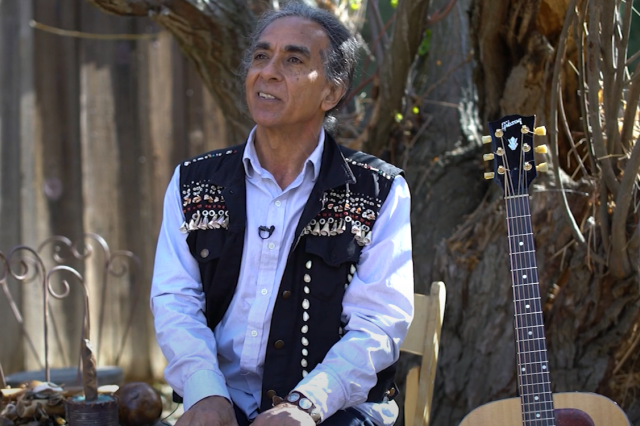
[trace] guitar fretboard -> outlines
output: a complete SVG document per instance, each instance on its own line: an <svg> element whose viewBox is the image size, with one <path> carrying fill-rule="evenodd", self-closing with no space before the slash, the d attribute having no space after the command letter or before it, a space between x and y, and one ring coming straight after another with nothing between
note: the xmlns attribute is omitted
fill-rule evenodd
<svg viewBox="0 0 640 426"><path fill-rule="evenodd" d="M523 426L555 426L554 409L549 372L537 268L528 195L527 191L522 195L505 196L511 272L513 289L519 384L522 409Z"/></svg>

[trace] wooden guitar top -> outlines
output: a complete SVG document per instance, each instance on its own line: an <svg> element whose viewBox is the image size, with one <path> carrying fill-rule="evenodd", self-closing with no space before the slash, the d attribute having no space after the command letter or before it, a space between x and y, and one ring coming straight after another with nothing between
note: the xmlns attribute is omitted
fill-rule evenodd
<svg viewBox="0 0 640 426"><path fill-rule="evenodd" d="M614 402L603 396L592 393L569 392L553 394L555 409L571 408L580 410L588 414L595 426L631 426L623 410ZM460 424L460 426L515 426L522 425L521 404L520 398L511 398L486 404L477 408L467 415ZM559 420L556 426L589 426L589 424L582 421L566 412Z"/></svg>

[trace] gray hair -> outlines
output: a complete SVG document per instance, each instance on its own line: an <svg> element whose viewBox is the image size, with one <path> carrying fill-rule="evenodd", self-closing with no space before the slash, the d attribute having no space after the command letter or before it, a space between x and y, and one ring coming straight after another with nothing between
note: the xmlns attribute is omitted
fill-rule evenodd
<svg viewBox="0 0 640 426"><path fill-rule="evenodd" d="M266 28L276 20L287 17L297 17L314 22L322 27L327 35L330 42L327 55L324 59L324 73L326 78L335 85L345 89L345 93L336 106L325 114L325 127L334 128L336 120L332 113L341 106L351 88L356 64L359 45L357 40L346 27L334 15L327 11L313 7L297 1L291 1L279 10L270 10L261 15L251 36L249 47L244 53L240 69L240 76L244 82L252 61L253 52L260 37Z"/></svg>

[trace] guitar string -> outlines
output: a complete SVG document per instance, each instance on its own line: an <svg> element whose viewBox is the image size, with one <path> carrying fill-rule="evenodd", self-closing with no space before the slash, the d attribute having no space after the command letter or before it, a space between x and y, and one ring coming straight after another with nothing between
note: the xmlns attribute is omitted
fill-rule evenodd
<svg viewBox="0 0 640 426"><path fill-rule="evenodd" d="M514 195L519 196L511 200L512 210L513 216L520 216L520 219L515 219L517 233L524 242L523 248L531 241L527 237L528 231L526 228L526 219L522 217L527 213L524 207L528 193L526 182L526 176L524 156L523 135L520 130L520 141L519 139L520 154L518 160L518 175L517 179L518 187ZM537 420L536 416L541 416L540 404L535 399L536 391L535 378L529 378L526 374L532 367L537 353L526 351L524 356L526 364L522 364L520 372L522 381L526 383L527 393L522 396L522 404L525 405L525 419L531 424ZM514 274L514 283L517 284L518 301L517 303L521 305L519 311L524 313L523 318L526 329L532 330L533 328L530 314L522 309L522 305L521 300L531 297L528 286L524 282L524 277L523 272L517 271ZM522 258L518 251L519 244L515 246L515 259L514 264L517 268L525 270L527 276L530 275L529 266ZM521 350L520 345L525 345L527 340L526 336L521 335L526 330L521 328L518 332L519 337L519 350ZM531 398L533 395L534 400L533 407L525 403L525 398Z"/></svg>
<svg viewBox="0 0 640 426"><path fill-rule="evenodd" d="M537 337L526 339L523 334L525 329L522 325L521 320L525 322L527 328L542 327L542 322L535 316L542 316L541 301L539 293L537 270L534 253L532 229L528 229L527 225L530 212L527 208L528 198L526 174L523 150L524 134L521 133L520 148L521 146L518 171L518 191L514 187L508 157L504 155L503 160L505 167L505 183L507 215L510 221L508 228L510 248L513 248L513 257L511 261L514 297L514 310L518 310L517 304L524 305L524 300L537 300L539 307L534 303L533 313L524 313L521 319L517 314L514 321L516 325L518 358L520 362L518 377L521 390L521 405L523 424L532 424L528 422L543 421L547 425L555 425L549 380L545 380L549 371L542 367L547 364L543 351L536 343L543 343ZM532 247L522 247L526 250L518 252L515 237L511 234L512 222L517 236L528 238ZM527 275L531 275L528 283L520 283L519 274L524 279L524 275L515 271L526 271ZM525 402L525 396L538 395L538 402ZM530 374L522 374L521 368L530 368L534 372ZM504 137L500 137L503 152L506 152ZM536 414L530 420L526 414L532 412ZM525 346L531 346L532 351L525 351ZM536 365L542 371L536 371ZM526 379L531 376L531 382ZM548 391L544 386L549 386ZM533 410L529 409L533 404ZM543 419L542 413L546 413ZM551 413L551 418L547 417Z"/></svg>
<svg viewBox="0 0 640 426"><path fill-rule="evenodd" d="M516 220L518 229L518 233L524 237L525 244L530 244L532 239L531 230L527 229L527 222L526 217L528 213L526 207L528 193L527 186L524 153L524 134L520 130L520 152L518 170L518 189L517 193L521 197L515 199L514 206L516 215L521 217ZM527 407L528 420L532 423L546 420L540 418L544 409L540 400L535 374L534 363L537 359L538 352L532 351L528 351L525 356L527 359L527 364L521 372L523 379L527 381L527 386L529 390L526 398L534 398L533 407ZM531 275L531 265L523 259L516 249L516 258L522 269L525 269L526 274L519 272L515 274L518 284L518 292L520 293L519 302L522 306L522 300L526 298L531 298L535 296L531 292L530 286L525 281L524 275L528 277ZM533 330L535 322L529 312L520 309L521 312L525 312L525 321L527 329ZM522 346L526 345L527 341L527 336L522 336L523 330L519 330ZM534 376L528 377L524 374L530 370L533 372ZM538 395L538 402L534 399ZM538 311L534 307L533 311Z"/></svg>
<svg viewBox="0 0 640 426"><path fill-rule="evenodd" d="M537 374L536 365L540 354L534 346L533 351L526 351L525 356L526 364L520 372L529 392L525 395L522 402L525 407L527 421L531 424L535 423L549 425L545 402L546 398L540 383L545 380ZM529 247L522 246L527 249L533 249L533 239L530 222L530 213L527 208L528 196L525 162L524 135L521 130L520 135L520 152L518 168L518 189L516 193L519 197L512 200L513 213L520 218L515 219L518 233ZM518 287L520 311L525 313L524 320L527 330L539 332L539 323L535 317L540 309L534 304L534 308L530 311L524 311L522 300L536 298L535 290L532 283L533 263L531 258L527 259L520 254L516 247L515 263L524 272L516 272L515 276ZM528 343L528 338L524 329L518 331L520 339L521 351ZM525 398L529 399L533 398L533 403L524 400Z"/></svg>
<svg viewBox="0 0 640 426"><path fill-rule="evenodd" d="M505 205L507 218L509 218L509 213L510 196L515 193L513 186L513 182L511 178L511 170L505 144L505 140L504 135L498 138L503 152L502 159L504 169L504 180L503 184L506 196L505 199ZM523 377L521 375L520 369L523 362L523 355L520 350L520 346L519 338L516 338L516 349L518 358L517 373L517 378L520 391L520 396L522 423L526 426L526 409L524 405L525 385ZM514 310L514 324L516 337L521 327L521 318L516 315L517 309L517 288L514 284L512 287ZM516 249L511 250L514 239L512 232L512 227L507 222L507 231L510 253ZM513 259L509 258L513 283L515 278L513 270L515 268Z"/></svg>
<svg viewBox="0 0 640 426"><path fill-rule="evenodd" d="M528 172L525 168L525 158L524 153L525 133L521 132L520 143L520 157L518 173L518 181L519 189L516 193L521 196L515 199L516 217L518 231L530 245L530 247L523 247L529 254L522 254L517 251L516 261L526 272L527 279L523 273L516 274L517 281L521 283L519 290L520 295L519 302L521 306L525 305L524 300L529 299L534 301L528 305L534 307L525 315L527 326L530 330L536 329L535 337L542 335L542 339L534 339L530 341L522 334L524 330L519 331L519 336L523 336L522 343L524 350L527 345L531 350L526 356L529 360L525 369L533 371L528 376L523 374L523 381L530 378L529 389L533 391L528 396L537 395L538 401L533 402L534 416L541 415L530 420L536 421L540 420L546 425L555 425L555 418L553 414L553 406L547 366L546 349L544 339L544 327L542 319L542 306L539 291L539 279L535 256L535 248L529 203L528 181L526 177Z"/></svg>
<svg viewBox="0 0 640 426"><path fill-rule="evenodd" d="M522 351L521 346L525 346L527 339L521 334L527 329L532 329L531 315L522 309L522 300L531 297L528 293L528 287L523 281L523 270L529 275L528 265L519 253L519 244L514 244L514 264L513 281L516 286L518 311L525 313L522 317L525 326L516 331L519 339L518 348L521 352L524 363L520 367L520 374L526 390L521 399L525 421L530 425L537 420L535 416L540 416L540 404L534 399L533 406L526 404L525 399L535 397L536 391L535 380L531 380L525 373L529 372L535 360L536 352ZM522 132L520 132L519 148L520 147L517 170L518 174L517 179L518 188L514 192L515 198L510 199L511 209L510 216L521 216L514 220L518 239L524 240L524 248L530 242L527 238L526 220L522 216L526 216L526 211L523 209L527 194L525 176Z"/></svg>

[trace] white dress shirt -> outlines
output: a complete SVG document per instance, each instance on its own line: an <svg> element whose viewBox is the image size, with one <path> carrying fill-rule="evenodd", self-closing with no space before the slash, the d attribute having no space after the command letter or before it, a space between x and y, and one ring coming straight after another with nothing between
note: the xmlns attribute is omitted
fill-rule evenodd
<svg viewBox="0 0 640 426"><path fill-rule="evenodd" d="M270 172L261 167L254 146L255 129L251 132L243 157L246 179L246 228L241 270L236 291L227 311L213 333L206 325L204 295L197 261L190 254L185 235L178 230L184 221L181 202L179 166L175 171L165 196L162 225L157 248L151 293L151 304L158 342L168 362L165 372L166 381L184 398L185 411L206 396L219 395L230 399L251 419L257 416L261 398L262 375L272 313L297 223L319 174L325 136L322 130L317 146L294 181L285 189L280 188ZM334 345L322 362L295 387L314 402L325 419L341 409L353 406L369 416L377 425L393 425L399 411L394 401L377 404L365 403L369 390L376 384L376 373L395 362L413 314L413 271L411 255L410 215L410 194L405 180L399 176L394 181L372 230L372 243L363 248L356 272L343 298L342 321L346 324L344 337ZM274 226L273 234L263 240L258 233L259 226Z"/></svg>

